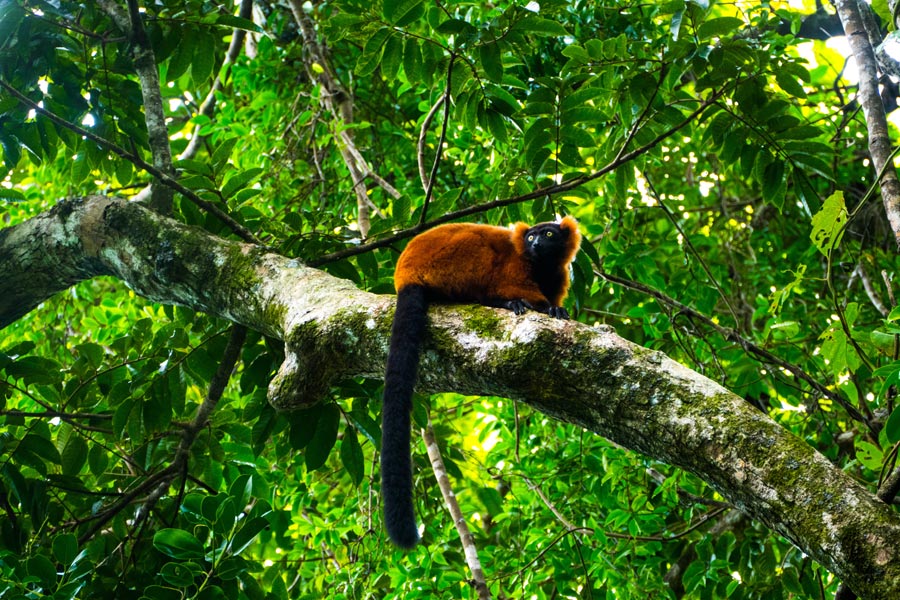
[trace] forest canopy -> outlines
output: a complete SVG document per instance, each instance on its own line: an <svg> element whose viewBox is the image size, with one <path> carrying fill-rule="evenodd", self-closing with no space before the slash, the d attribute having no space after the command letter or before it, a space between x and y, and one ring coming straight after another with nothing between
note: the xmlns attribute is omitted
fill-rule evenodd
<svg viewBox="0 0 900 600"><path fill-rule="evenodd" d="M0 598L596 598L890 598L900 587L898 492L900 329L897 293L900 187L895 172L899 67L890 59L896 2L551 0L491 2L398 0L188 2L0 0L0 451ZM444 222L535 223L575 216L583 235L566 304L577 325L495 309L444 306L433 310L422 385L413 406L415 502L423 543L408 553L392 547L382 529L378 458L383 371L397 258L411 236ZM838 524L814 511L803 517L780 514L792 490L829 502L842 482L866 503L834 502ZM639 415L689 404L679 390L706 387L725 397L667 425ZM780 431L778 452L736 436L733 448L698 441L716 421L727 431ZM643 360L658 365L653 386L615 391L619 370ZM730 480L706 470L694 452L729 457ZM583 397L588 386L609 387L609 396Z"/></svg>

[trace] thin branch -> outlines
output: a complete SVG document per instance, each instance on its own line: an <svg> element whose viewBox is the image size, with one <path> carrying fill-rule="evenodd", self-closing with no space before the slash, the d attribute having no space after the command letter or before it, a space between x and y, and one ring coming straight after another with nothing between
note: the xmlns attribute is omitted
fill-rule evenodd
<svg viewBox="0 0 900 600"><path fill-rule="evenodd" d="M591 528L580 527L573 524L561 513L555 505L546 495L540 487L527 478L523 478L529 489L536 493L541 500L566 529L572 531L583 531L589 533L594 533Z"/></svg>
<svg viewBox="0 0 900 600"><path fill-rule="evenodd" d="M230 44L224 58L222 68L215 78L210 90L198 109L198 114L212 117L215 107L216 93L222 90L224 86L223 76L227 67L235 62L240 54L246 34L244 29L234 28ZM185 150L178 156L179 160L192 158L196 153L204 136L194 134ZM240 17L248 20L252 19L252 0L241 0L240 8L238 13Z"/></svg>
<svg viewBox="0 0 900 600"><path fill-rule="evenodd" d="M428 210L433 193L436 177L442 154L443 145L446 139L446 135L449 119L449 111L451 103L451 95L452 91L451 87L453 66L456 58L456 54L451 54L447 70L446 83L446 87L443 97L444 103L443 120L440 135L436 146L434 159L432 167L425 190L425 196L419 221L419 225L423 225L426 222Z"/></svg>
<svg viewBox="0 0 900 600"><path fill-rule="evenodd" d="M837 0L836 7L859 72L859 89L858 98L865 117L868 134L868 147L874 169L878 173L883 173L879 180L883 202L887 217L895 236L895 242L900 246L900 181L894 168L888 164L893 150L883 105L879 94L878 85L877 62L861 14L861 9L858 0Z"/></svg>
<svg viewBox="0 0 900 600"><path fill-rule="evenodd" d="M248 330L242 325L234 325L217 369L210 381L206 397L197 410L194 419L182 431L182 438L176 450L167 477L163 479L149 495L137 520L148 515L153 507L169 488L176 475L181 475L183 482L187 477L188 461L190 450L194 443L199 432L207 425L209 418L221 397L239 358L241 350Z"/></svg>
<svg viewBox="0 0 900 600"><path fill-rule="evenodd" d="M658 80L652 94L648 100L646 105L641 113L635 120L628 132L616 156L616 160L620 159L623 153L634 138L638 131L641 125L651 109L668 71L667 67L667 63L663 62L661 66Z"/></svg>
<svg viewBox="0 0 900 600"><path fill-rule="evenodd" d="M876 291L868 274L862 262L858 262L851 276L858 276L863 285L865 292L873 306L883 317L887 317L890 311L884 304Z"/></svg>
<svg viewBox="0 0 900 600"><path fill-rule="evenodd" d="M177 475L186 473L189 452L198 434L206 425L212 412L220 399L237 362L247 331L243 325L233 325L231 334L216 372L210 381L206 398L199 408L192 422L184 427L181 440L171 463L163 469L151 475L132 490L126 493L110 507L96 514L94 523L79 539L80 544L88 541L111 519L143 493L150 492L135 521L135 526L149 514L152 508L170 486L172 481Z"/></svg>
<svg viewBox="0 0 900 600"><path fill-rule="evenodd" d="M385 180L374 173L358 149L352 135L347 126L353 122L353 107L352 94L340 81L326 51L318 42L315 26L300 0L290 0L290 9L300 29L305 50L304 65L311 80L318 82L322 90L320 97L324 105L333 115L337 129L338 149L350 173L354 192L357 198L358 222L360 232L365 239L370 227L370 209L378 210L369 198L364 179L369 176L392 197L399 198L401 194Z"/></svg>
<svg viewBox="0 0 900 600"><path fill-rule="evenodd" d="M709 281L715 288L731 315L736 327L740 326L740 321L737 314L727 296L717 280L712 273L701 253L697 251L689 237L683 229L673 213L658 193L646 173L642 173L650 192L670 222L682 237L682 240L708 277Z"/></svg>
<svg viewBox="0 0 900 600"><path fill-rule="evenodd" d="M555 184L520 195L479 204L448 213L425 224L420 224L384 238L358 246L348 248L322 256L306 263L315 267L391 245L397 242L411 237L427 229L468 216L546 196L561 193L575 189L587 183L604 176L657 146L660 142L681 130L693 121L727 91L723 89L714 93L680 123L672 127L645 144L627 153L621 153L609 163L593 173L576 177L564 183Z"/></svg>
<svg viewBox="0 0 900 600"><path fill-rule="evenodd" d="M431 181L426 171L425 162L425 149L427 133L435 116L440 108L446 101L446 91L434 104L426 115L421 126L417 144L417 161L421 184L424 191L428 189ZM439 147L436 152L441 152Z"/></svg>
<svg viewBox="0 0 900 600"><path fill-rule="evenodd" d="M709 327L713 329L726 340L736 343L749 353L757 357L764 362L783 368L799 379L803 380L818 393L840 405L852 419L864 423L871 429L867 419L851 404L844 397L817 381L798 367L778 357L741 336L733 330L722 326L714 322L711 318L649 286L638 282L622 278L606 272L596 274L608 281L648 295L664 303L676 308L681 312L691 317L699 320Z"/></svg>
<svg viewBox="0 0 900 600"><path fill-rule="evenodd" d="M128 36L131 56L142 91L143 105L150 149L152 153L154 167L159 171L174 179L176 173L173 165L157 65L150 39L144 27L139 7L136 0L127 0L128 10L127 15L114 0L98 0L98 4L112 19L116 26ZM173 193L170 186L152 188L150 205L152 209L162 214L171 215L173 207Z"/></svg>
<svg viewBox="0 0 900 600"><path fill-rule="evenodd" d="M176 179L157 169L138 156L103 138L73 123L69 122L32 100L4 81L0 78L0 86L21 103L49 119L58 125L74 132L98 144L121 158L130 162L145 171L163 184L178 192L198 206L216 217L229 227L233 233L245 241L259 245L263 245L251 232L220 208L198 196L196 193L179 183Z"/></svg>
<svg viewBox="0 0 900 600"><path fill-rule="evenodd" d="M427 426L421 430L425 441L428 455L446 506L457 529L464 551L465 558L473 577L473 584L481 600L489 600L491 596L478 555L474 539L467 525L454 493L442 458L433 427L429 418Z"/></svg>

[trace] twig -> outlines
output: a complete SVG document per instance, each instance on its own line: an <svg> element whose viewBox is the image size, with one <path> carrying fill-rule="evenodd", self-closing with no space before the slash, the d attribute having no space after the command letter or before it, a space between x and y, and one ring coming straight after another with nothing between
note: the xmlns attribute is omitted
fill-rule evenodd
<svg viewBox="0 0 900 600"><path fill-rule="evenodd" d="M446 506L454 522L462 543L466 560L473 577L473 584L481 600L489 600L491 596L479 558L473 537L467 525L452 488L446 468L442 459L433 427L429 418L427 426L421 430L425 441L428 455Z"/></svg>
<svg viewBox="0 0 900 600"><path fill-rule="evenodd" d="M660 68L659 77L653 92L648 100L646 105L639 116L637 117L626 135L625 140L622 144L616 156L616 160L620 159L623 153L634 138L640 126L651 109L667 72L667 63L663 63Z"/></svg>
<svg viewBox="0 0 900 600"><path fill-rule="evenodd" d="M578 527L571 523L557 508L546 495L540 487L527 478L523 478L524 481L531 490L536 493L541 500L566 529L572 531L582 531L591 533L594 531L590 528Z"/></svg>
<svg viewBox="0 0 900 600"><path fill-rule="evenodd" d="M700 253L696 249L687 234L682 228L675 216L658 193L646 173L642 173L649 189L652 195L670 222L676 229L681 236L684 243L699 263L706 274L710 282L715 288L731 315L736 327L740 326L740 321L737 314L727 296Z"/></svg>

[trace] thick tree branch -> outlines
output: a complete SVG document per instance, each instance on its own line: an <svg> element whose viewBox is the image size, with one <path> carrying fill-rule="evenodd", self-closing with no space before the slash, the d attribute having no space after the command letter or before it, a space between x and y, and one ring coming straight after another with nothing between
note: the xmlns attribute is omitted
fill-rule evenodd
<svg viewBox="0 0 900 600"><path fill-rule="evenodd" d="M552 319L535 313L518 317L509 312L481 307L435 306L429 312L429 337L424 346L418 390L427 393L449 391L474 395L493 395L523 401L545 414L580 426L628 448L699 475L739 509L783 535L866 598L887 600L900 597L900 516L820 454L734 394L663 355L620 339L611 329ZM100 273L123 279L137 293L156 302L183 304L286 340L286 360L270 387L270 401L280 409L316 403L337 379L351 377L382 378L394 299L362 292L348 282L252 245L223 240L162 217L133 203L103 197L64 203L53 210L0 233L0 327L20 317L55 292Z"/></svg>

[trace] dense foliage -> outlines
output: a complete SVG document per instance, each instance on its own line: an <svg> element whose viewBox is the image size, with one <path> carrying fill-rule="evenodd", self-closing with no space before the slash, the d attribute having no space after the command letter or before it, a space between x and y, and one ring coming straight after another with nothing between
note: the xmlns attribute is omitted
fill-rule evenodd
<svg viewBox="0 0 900 600"><path fill-rule="evenodd" d="M374 212L368 236L375 239L458 210L479 222L541 221L563 212L577 216L589 241L576 264L571 306L581 322L610 324L630 340L665 352L740 394L873 489L894 464L900 426L891 394L900 374L892 278L900 266L882 208L867 192L875 176L865 160L865 125L843 73L844 58L823 42L794 38L804 16L783 2L631 1L456 2L335 0L305 5L332 64L312 63L294 15L278 3L259 2L256 26L216 2L159 0L144 3L142 17L158 63L173 155L204 135L199 153L177 162L181 184L227 212L278 252L312 261L361 242L354 183L341 151L346 130L373 171L399 190L399 198L366 179ZM380 381L349 381L333 391L333 400L301 414L278 414L266 402L266 385L282 359L279 343L250 333L224 398L191 448L188 466L159 497L150 497L221 361L230 325L183 308L150 304L114 279L96 279L74 287L5 329L0 349L0 592L3 598L473 598L461 547L421 445L416 449L416 497L425 543L406 556L388 545L380 525L377 462ZM838 581L787 542L728 506L704 482L500 398L418 397L415 418L423 426L428 410L495 598L818 598L832 596ZM136 194L151 178L112 146L152 163L130 45L97 2L0 1L0 145L5 175L0 213L4 225L19 223L68 196ZM401 242L321 265L369 290L387 294ZM352 96L353 120L335 114L315 73L333 71ZM229 228L177 194L176 218L226 236ZM250 31L254 50L222 68L233 26ZM211 117L197 111L217 74L226 78ZM440 154L428 206L418 163L430 172L436 148ZM425 123L425 151L419 158L416 142ZM34 109L15 90L58 118ZM441 97L451 97L445 123Z"/></svg>

